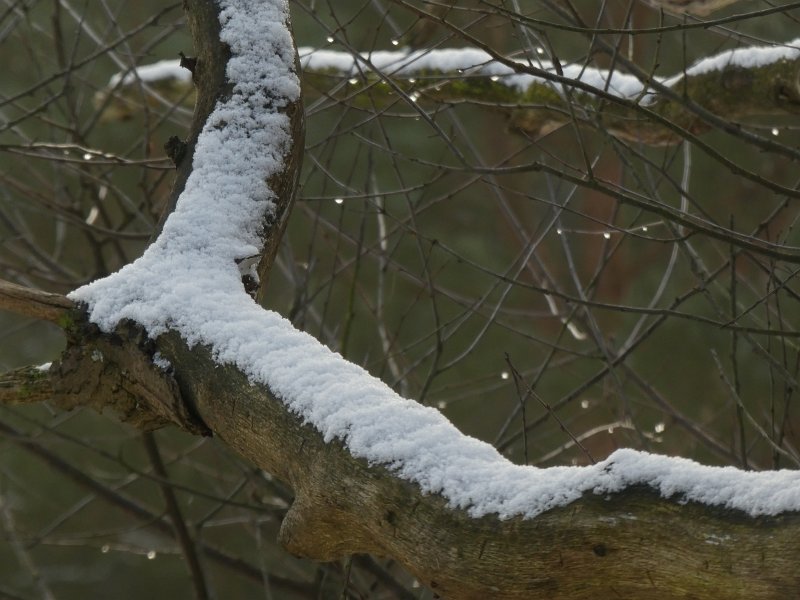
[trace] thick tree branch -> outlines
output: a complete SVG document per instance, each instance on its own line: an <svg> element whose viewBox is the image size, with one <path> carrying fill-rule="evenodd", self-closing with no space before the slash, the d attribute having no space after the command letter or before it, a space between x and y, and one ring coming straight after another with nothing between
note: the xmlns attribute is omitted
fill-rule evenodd
<svg viewBox="0 0 800 600"><path fill-rule="evenodd" d="M50 370L54 404L67 410L79 406L91 406L100 412L110 407L120 419L144 431L150 431L172 423L189 432L201 435L210 435L208 428L196 415L192 406L183 400L170 373L154 363L157 347L141 328L129 322L122 323L113 334L104 334L95 326L77 318L68 331L67 348Z"/></svg>
<svg viewBox="0 0 800 600"><path fill-rule="evenodd" d="M194 102L194 112L187 140L172 142L181 146L175 151L183 157L176 165L177 170L171 193L161 218L156 234L160 233L167 218L172 213L193 169L193 158L198 138L219 97L230 91L225 76L225 66L230 56L228 48L223 44L218 43L219 36L219 23L217 13L212 3L189 0L185 3L187 20L194 44L195 61L190 80L185 77L187 69L181 65L181 61L175 60L173 76L165 80L149 81L158 92L164 91L164 86L178 93L168 96L176 99L185 98ZM104 104L106 99L104 94L98 94L96 101ZM129 108L123 101L120 109L129 115ZM194 85L197 94L187 94L188 87ZM113 113L117 103L111 102L110 107ZM120 89L125 89L133 86L123 84ZM213 38L217 43L208 43ZM117 86L112 84L111 90Z"/></svg>
<svg viewBox="0 0 800 600"><path fill-rule="evenodd" d="M540 137L572 121L574 112L587 124L600 128L621 139L657 146L677 143L682 140L681 129L698 135L713 128L685 104L684 98L720 117L730 120L800 114L800 52L792 59L778 59L758 65L745 66L735 59L749 49L740 49L739 54L724 53L704 61L682 74L660 80L660 84L676 93L671 98L660 94L631 75L578 65L566 65L559 68L543 65L543 72L552 74L553 80L518 74L473 50L454 51L450 50L421 53L383 53L379 56L353 57L350 53L328 51L310 52L303 59L305 81L308 87L356 105L370 106L397 103L401 94L414 103L474 103L507 115L512 127L530 136ZM651 112L670 123L670 127L653 120ZM458 67L444 68L449 63Z"/></svg>
<svg viewBox="0 0 800 600"><path fill-rule="evenodd" d="M512 128L533 137L540 137L572 121L575 115L584 123L604 130L621 139L657 146L677 143L682 140L681 129L697 136L714 128L697 110L704 110L728 121L767 117L797 116L800 112L800 51L775 52L775 60L751 61L741 57L763 53L767 48L742 48L705 59L674 77L656 78L654 87L672 91L669 95L652 88L632 75L581 65L552 66L548 63L533 66L541 69L542 77L523 74L525 65L521 64L519 73L478 50L471 49L410 52L401 51L356 55L346 52L300 48L306 94L314 91L358 107L370 109L402 103L424 107L436 104L476 104L506 115ZM163 83L175 86L174 79L167 77ZM295 127L302 127L302 122L293 116ZM275 189L288 184L277 179ZM123 88L114 90L114 94L126 94Z"/></svg>
<svg viewBox="0 0 800 600"><path fill-rule="evenodd" d="M465 30L439 18L440 23L461 39L485 52L487 56L516 73L522 73L564 86L595 95L612 103L631 106L629 102L617 98L617 94L606 91L606 84L597 86L588 84L582 80L576 80L576 75L566 76L556 67L555 71L537 60L523 62L517 61L499 54L489 45ZM658 83L659 79L621 56L608 45L602 43L620 65L627 65L631 72L636 74L641 82L651 81L653 87L667 98L677 99L701 119L719 129L737 134L759 147L772 150L787 156L796 157L797 151L749 133L739 131L737 124L731 123L691 101L683 102L684 98L663 84L669 81ZM763 65L767 56L771 62L775 57L775 45L768 48L742 48L748 60L735 62L741 66ZM691 138L693 133L679 127L669 119L662 116L639 105L638 100L635 105L638 110L667 129L675 131L682 137ZM710 63L705 59L686 70L683 76L707 71L709 66L719 68L720 59L727 60L731 53L726 52L712 58ZM800 51L800 43L796 40L776 47L781 55L796 60ZM395 0L413 13L427 15L425 11L404 0ZM584 72L584 65L571 65L577 67L580 72ZM737 54L740 50L733 50L732 54ZM649 95L649 89L644 92Z"/></svg>
<svg viewBox="0 0 800 600"><path fill-rule="evenodd" d="M327 442L280 401L267 387L255 385L234 366L220 366L204 347L189 348L179 335L172 333L160 337L157 344L175 370L174 402L189 403L215 435L256 464L291 485L296 499L282 526L280 540L291 553L327 562L356 552L394 557L444 598L529 598L538 595L550 598L634 597L639 598L789 598L800 582L792 567L800 558L794 539L800 534L800 515L792 513L754 519L736 511L683 502L680 496L666 500L647 487L635 487L602 496L587 494L580 500L530 519L499 520L495 514L476 519L462 510L451 508L441 496L426 494L381 466L354 458L340 442ZM109 357L106 342L96 337L97 346L83 340L85 363L92 365L99 351L107 364L115 359L127 365L131 357ZM111 345L125 347L130 355L137 351L120 337ZM113 408L117 397L106 394L104 401ZM138 413L150 410L143 401Z"/></svg>

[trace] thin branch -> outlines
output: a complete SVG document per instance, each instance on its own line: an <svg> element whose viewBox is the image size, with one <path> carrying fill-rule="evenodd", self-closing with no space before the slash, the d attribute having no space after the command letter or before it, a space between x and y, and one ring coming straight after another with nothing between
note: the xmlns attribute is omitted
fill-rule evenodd
<svg viewBox="0 0 800 600"><path fill-rule="evenodd" d="M782 448L775 443L772 438L763 428L753 416L747 410L741 398L737 392L734 385L726 375L716 351L712 349L711 354L717 368L718 374L741 413L745 416L751 425L770 446L772 450L782 455L792 461L796 466L800 466L800 458L793 453ZM743 433L742 435L742 443L744 443Z"/></svg>
<svg viewBox="0 0 800 600"><path fill-rule="evenodd" d="M43 600L57 600L52 592L40 570L34 562L28 550L21 541L16 531L17 527L8 502L0 495L0 522L5 530L5 537L13 550L21 567L27 570L33 582L39 593L39 597Z"/></svg>
<svg viewBox="0 0 800 600"><path fill-rule="evenodd" d="M36 319L49 321L60 325L64 324L69 311L75 308L75 304L65 296L57 294L24 287L4 280L0 280L0 309Z"/></svg>
<svg viewBox="0 0 800 600"><path fill-rule="evenodd" d="M152 529L163 535L172 536L172 528L168 521L157 513L86 474L84 470L73 465L40 444L4 422L0 421L0 435L42 460L51 468L75 484L91 492L106 502L120 509L132 517L146 524ZM260 583L264 581L265 573L245 560L222 551L203 542L200 549L207 558L224 567L252 581ZM313 590L312 585L276 575L268 574L270 585L283 592L308 596Z"/></svg>
<svg viewBox="0 0 800 600"><path fill-rule="evenodd" d="M143 432L142 439L155 473L161 480L159 484L176 537L185 558L191 575L196 597L199 600L208 600L210 597L204 571L198 556L196 543L190 534L174 491L169 481L169 476L167 472L155 437L152 432Z"/></svg>

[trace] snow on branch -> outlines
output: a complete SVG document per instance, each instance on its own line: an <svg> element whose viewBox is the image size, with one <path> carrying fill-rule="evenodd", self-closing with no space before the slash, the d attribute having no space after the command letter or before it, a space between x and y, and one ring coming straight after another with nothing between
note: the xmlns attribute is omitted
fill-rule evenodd
<svg viewBox="0 0 800 600"><path fill-rule="evenodd" d="M305 48L299 50L306 88L357 103L361 93L369 93L371 101L397 102L401 96L410 103L476 102L507 114L513 127L533 136L541 136L569 122L575 112L569 110L568 103L579 112L578 117L622 139L656 145L678 143L682 138L677 128L697 134L712 128L694 112L681 105L683 97L727 120L769 115L796 114L800 111L800 38L784 44L736 48L700 60L679 74L643 81L635 75L579 64L555 65L547 60L515 60L516 68L498 61L482 50L470 48L455 49L378 51L356 55L336 50ZM132 73L115 75L97 99L108 104L108 114L125 114L125 85L136 81L135 75L166 94L187 77L177 62L161 61ZM649 112L674 124L672 128L649 117Z"/></svg>
<svg viewBox="0 0 800 600"><path fill-rule="evenodd" d="M218 365L233 365L254 383L264 385L296 415L319 432L326 442L342 441L351 455L382 466L429 494L441 494L452 508L465 509L473 517L495 514L504 519L519 516L530 518L580 499L584 494L607 494L645 485L665 497L739 510L752 516L800 511L800 471L755 472L701 466L690 461L621 449L596 466L539 469L512 464L489 445L462 434L438 411L403 398L361 368L343 359L275 313L262 309L244 290L238 262L260 251L261 225L275 209L276 193L266 182L284 169L293 143L290 119L282 110L301 95L285 0L220 0L221 39L232 49L226 73L234 92L215 107L198 140L192 173L159 238L140 259L111 276L74 291L69 297L86 305L92 322L110 333L126 318L143 326L152 338L176 331L188 344L209 347ZM557 86L490 61L478 51L442 51L433 53L375 53L365 58L330 52L305 52L302 60L307 70L333 72L354 78L374 67L394 77L463 71L462 81L477 73L514 92L529 94L532 89L546 89L553 99L561 94ZM687 70L688 77L724 70L734 64L744 67L771 65L797 57L797 49L728 53ZM652 103L649 92L633 77L567 66L567 76L624 97Z"/></svg>
<svg viewBox="0 0 800 600"><path fill-rule="evenodd" d="M541 136L569 122L576 112L578 118L625 140L657 145L677 143L682 139L679 129L700 133L711 128L695 112L684 106L684 97L717 115L732 119L781 114L797 114L800 109L800 42L800 38L782 45L737 48L700 60L680 73L668 77L654 76L646 82L634 75L580 64L555 65L549 61L517 59L503 63L485 51L477 49L456 49L376 52L358 55L330 50L300 49L306 83L338 98L354 98L362 89L372 96L397 102L398 92L412 102L474 102L507 113L513 127L533 136ZM349 82L344 88L334 86L337 79Z"/></svg>
<svg viewBox="0 0 800 600"><path fill-rule="evenodd" d="M685 13L697 16L706 16L742 0L644 0L645 3L657 9L662 9L666 12L678 15Z"/></svg>
<svg viewBox="0 0 800 600"><path fill-rule="evenodd" d="M615 71L594 68L583 64L569 64L557 66L547 60L515 60L522 67L534 67L543 73L539 76L523 72L494 60L491 55L479 49L460 49L379 51L357 55L341 51L300 48L301 66L307 71L335 74L351 77L373 71L392 77L407 77L416 75L445 74L464 79L474 76L486 77L523 93L538 85L554 83L546 74L556 75L560 71L564 79L582 83L622 98L651 97L655 92L634 76ZM691 77L732 68L760 68L784 61L797 61L800 57L800 37L785 44L769 46L753 46L724 51L714 56L699 60L680 74L670 77L655 77L656 81L671 88L684 77ZM560 92L554 84L555 91Z"/></svg>

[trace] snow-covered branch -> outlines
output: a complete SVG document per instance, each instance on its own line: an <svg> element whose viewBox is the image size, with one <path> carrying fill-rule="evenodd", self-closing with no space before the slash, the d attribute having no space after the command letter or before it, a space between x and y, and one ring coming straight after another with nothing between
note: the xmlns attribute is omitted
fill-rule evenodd
<svg viewBox="0 0 800 600"><path fill-rule="evenodd" d="M247 277L266 276L294 193L302 144L300 86L285 0L186 0L199 49L195 78L207 78L218 87L200 88L198 136L180 165L187 178L175 187L180 194L160 234L142 257L113 275L74 291L70 297L85 309L87 320L70 325L68 349L51 371L55 393L75 403L115 406L124 418L146 429L171 422L196 433L212 434L291 485L296 498L282 526L281 539L291 552L324 561L359 552L393 556L439 594L455 598L590 598L618 596L644 598L787 597L796 590L797 536L800 531L800 472L790 471L759 473L701 466L690 461L624 450L591 467L536 468L512 464L491 446L460 433L440 412L407 399L254 301ZM479 98L475 80L490 100L503 100L511 111L535 111L542 93L550 112L565 98L563 86L572 80L573 94L623 99L591 117L611 120L621 135L637 137L621 124L639 104L656 111L662 102L653 90L626 76L565 67L563 75L519 73L472 50L425 54L389 53L357 58L340 54L310 53L303 60L307 72L340 77L351 87L380 86L382 76L405 82L393 91L445 100L448 87L470 101ZM685 82L742 71L769 78L783 77L785 65L797 60L796 48L728 55L662 85L676 89ZM218 16L220 26L200 25L200 14Z"/></svg>
<svg viewBox="0 0 800 600"><path fill-rule="evenodd" d="M657 9L661 9L668 13L679 15L686 13L691 15L700 16L706 16L741 1L742 0L644 0L645 3Z"/></svg>
<svg viewBox="0 0 800 600"><path fill-rule="evenodd" d="M220 367L209 351L188 348L176 334L161 339L163 350L186 368L180 372L181 391L221 438L246 457L291 485L296 498L281 527L280 540L291 553L326 562L357 552L393 557L442 598L473 599L537 598L574 599L625 597L643 599L789 598L798 585L792 566L800 558L794 541L800 532L800 473L793 471L746 473L733 468L708 468L689 461L622 450L595 466L542 469L512 465L489 446L460 434L436 411L399 399L377 381L364 388L366 375L332 355L313 370L323 351L314 352L296 386L310 391L303 418L275 393L276 388L257 383L233 366ZM311 393L312 381L319 377L324 388ZM351 376L336 370L333 361L350 370ZM298 360L302 345L285 360Z"/></svg>
<svg viewBox="0 0 800 600"><path fill-rule="evenodd" d="M513 66L499 62L491 55L479 49L378 52L355 56L349 53L327 50L300 49L306 84L336 97L354 99L362 90L386 102L397 102L401 94L409 102L473 103L491 107L508 115L512 127L532 136L541 136L571 121L573 117L622 139L654 145L678 143L683 138L681 130L697 134L713 128L697 112L686 106L686 99L714 114L731 120L770 115L797 115L800 109L800 38L784 45L738 48L700 60L683 72L667 77L654 76L649 82L632 75L582 64L555 65L545 60L515 60Z"/></svg>
<svg viewBox="0 0 800 600"><path fill-rule="evenodd" d="M370 102L418 104L422 107L442 103L476 103L507 114L512 127L531 136L543 135L577 118L584 123L603 129L621 139L655 145L673 144L684 138L680 130L700 134L713 128L698 112L686 106L686 100L725 119L736 120L767 116L796 115L800 112L800 38L785 44L737 48L703 59L678 74L644 81L634 75L581 64L556 65L544 60L515 60L516 67L501 63L483 50L465 49L379 51L357 55L341 51L300 48L300 56L306 88L358 105L368 95ZM109 116L125 111L125 87L139 79L168 92L187 80L176 62L163 61L124 76L115 76L99 98L108 105Z"/></svg>

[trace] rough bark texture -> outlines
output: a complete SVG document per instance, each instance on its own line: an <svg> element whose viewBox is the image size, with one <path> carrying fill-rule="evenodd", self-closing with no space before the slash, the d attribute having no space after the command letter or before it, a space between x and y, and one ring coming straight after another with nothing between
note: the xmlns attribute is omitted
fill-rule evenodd
<svg viewBox="0 0 800 600"><path fill-rule="evenodd" d="M147 432L171 424L195 434L210 435L210 431L196 415L191 404L183 399L171 374L155 365L153 361L157 346L138 325L126 322L119 325L113 334L104 334L94 325L85 321L85 315L77 314L75 322L67 329L67 346L60 359L50 369L55 401L61 407L67 409L89 404L99 411L107 407L112 409L119 419Z"/></svg>
<svg viewBox="0 0 800 600"><path fill-rule="evenodd" d="M52 382L48 374L48 370L33 366L27 366L3 373L0 377L0 405L7 405L28 404L50 400L53 396Z"/></svg>
<svg viewBox="0 0 800 600"><path fill-rule="evenodd" d="M394 557L441 596L462 599L543 598L576 599L601 598L673 599L761 598L782 599L796 596L800 581L795 565L800 561L800 513L752 519L740 513L662 498L649 489L634 488L608 496L585 495L581 500L531 519L472 518L463 511L450 509L441 497L421 494L419 489L383 468L352 457L339 442L325 443L319 434L293 414L264 385L255 385L234 367L216 364L207 348L189 348L177 333L168 333L153 342L136 326L123 323L113 335L102 334L77 311L67 324L68 346L60 362L48 372L55 401L65 407L81 404L112 408L124 419L145 430L171 423L198 434L212 433L259 466L291 485L296 498L283 524L279 538L288 551L320 561L363 552ZM211 0L186 0L198 48L197 76L200 88L198 114L208 114L213 100L225 93L224 65L204 63L225 60L226 52L217 39ZM278 183L284 212L266 226L269 233L259 268L269 268L296 182L299 159L294 153ZM172 364L170 371L159 370L152 361L157 350ZM193 149L192 141L178 173L184 182ZM294 106L295 131L301 132L302 110ZM36 376L38 394L46 392L48 383Z"/></svg>

